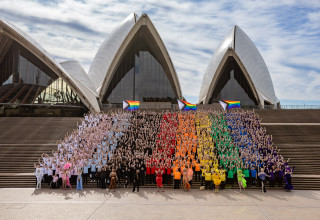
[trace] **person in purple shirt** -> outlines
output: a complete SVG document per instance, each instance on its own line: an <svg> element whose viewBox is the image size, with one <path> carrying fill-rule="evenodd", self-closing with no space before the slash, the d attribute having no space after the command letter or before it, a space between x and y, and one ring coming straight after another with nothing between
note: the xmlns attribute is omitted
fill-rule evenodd
<svg viewBox="0 0 320 220"><path fill-rule="evenodd" d="M270 169L269 170L269 177L270 175L269 180L269 185L270 189L272 187L274 187L275 183L275 175L274 166Z"/></svg>
<svg viewBox="0 0 320 220"><path fill-rule="evenodd" d="M261 181L262 187L262 192L266 193L265 185L265 181L266 177L271 177L265 173L263 168L261 168L261 173L260 171L258 175Z"/></svg>
<svg viewBox="0 0 320 220"><path fill-rule="evenodd" d="M283 171L279 165L276 169L275 174L276 174L276 178L278 185L278 187L282 187L283 185L283 175L284 177Z"/></svg>
<svg viewBox="0 0 320 220"><path fill-rule="evenodd" d="M286 184L284 188L288 191L292 190L293 188L292 184L291 183L291 177L294 167L293 167L292 171L291 168L288 166L286 166L285 171L285 176L284 174L285 182Z"/></svg>

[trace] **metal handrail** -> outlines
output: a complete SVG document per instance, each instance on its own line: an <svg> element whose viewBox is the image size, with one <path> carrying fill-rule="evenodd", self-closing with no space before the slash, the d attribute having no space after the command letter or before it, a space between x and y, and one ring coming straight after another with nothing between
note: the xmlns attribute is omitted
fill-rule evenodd
<svg viewBox="0 0 320 220"><path fill-rule="evenodd" d="M320 109L320 105L281 105L281 109Z"/></svg>
<svg viewBox="0 0 320 220"><path fill-rule="evenodd" d="M0 107L3 106L18 106L35 107L59 107L76 108L84 108L84 106L78 105L72 105L64 104L66 105L57 104L59 105L51 104L28 104L12 103L0 103Z"/></svg>

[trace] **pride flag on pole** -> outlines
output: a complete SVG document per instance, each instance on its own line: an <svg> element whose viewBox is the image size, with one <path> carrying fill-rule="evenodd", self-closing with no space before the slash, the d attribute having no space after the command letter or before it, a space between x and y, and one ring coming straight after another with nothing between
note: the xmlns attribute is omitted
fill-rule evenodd
<svg viewBox="0 0 320 220"><path fill-rule="evenodd" d="M136 110L138 109L140 105L140 101L136 101L124 100L123 103L123 109L126 110Z"/></svg>
<svg viewBox="0 0 320 220"><path fill-rule="evenodd" d="M192 104L188 102L180 100L178 100L178 103L180 110L186 111L193 110L197 110L196 104Z"/></svg>
<svg viewBox="0 0 320 220"><path fill-rule="evenodd" d="M219 102L225 111L227 109L239 108L241 107L240 105L240 101L224 100L220 101Z"/></svg>

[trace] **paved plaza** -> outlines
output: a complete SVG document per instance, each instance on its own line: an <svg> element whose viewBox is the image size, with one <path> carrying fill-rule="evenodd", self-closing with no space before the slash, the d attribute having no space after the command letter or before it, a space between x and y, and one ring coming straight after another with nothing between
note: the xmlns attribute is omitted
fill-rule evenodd
<svg viewBox="0 0 320 220"><path fill-rule="evenodd" d="M227 190L220 192L192 190L188 193L181 190L166 189L165 192L157 192L156 189L141 189L139 193L132 193L130 189L119 189L114 192L98 189L87 189L81 192L73 190L52 190L48 189L36 190L28 188L24 189L16 189L0 188L0 219L140 219L209 219L291 219L320 219L320 191L296 191L288 192L276 190L270 190L264 194L257 190L249 190L241 193L237 190Z"/></svg>

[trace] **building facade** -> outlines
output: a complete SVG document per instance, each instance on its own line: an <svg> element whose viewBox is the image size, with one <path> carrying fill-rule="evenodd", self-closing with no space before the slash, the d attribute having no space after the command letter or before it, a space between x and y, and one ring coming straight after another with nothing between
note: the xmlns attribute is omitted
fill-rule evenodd
<svg viewBox="0 0 320 220"><path fill-rule="evenodd" d="M96 97L93 93L94 98L92 98L90 93L79 88L79 84L75 79L75 77L70 75L35 41L28 35L13 25L0 19L0 113L7 115L21 115L25 114L45 115L48 113L59 116L64 112L68 115L81 115L87 111L99 111Z"/></svg>
<svg viewBox="0 0 320 220"><path fill-rule="evenodd" d="M51 114L74 116L88 111L95 112L100 112L104 105L113 104L120 105L123 100L134 100L146 103L176 103L178 99L183 99L179 80L168 52L158 32L147 15L143 13L140 18L135 14L131 14L119 24L102 44L96 54L87 73L77 61L67 61L59 64L35 41L27 34L8 22L0 19L0 114L10 115L16 113L31 115L38 115L52 109ZM266 64L252 40L236 25L227 35L216 50L206 70L200 91L199 104L212 104L224 99L239 100L242 105L258 106L262 107L266 105L276 106L279 102L275 94L271 78Z"/></svg>
<svg viewBox="0 0 320 220"><path fill-rule="evenodd" d="M91 65L88 73L93 82L98 93L99 98L102 104L118 104L125 100L133 100L145 102L167 102L176 103L178 98L182 98L180 84L175 70L167 50L154 26L148 16L144 13L140 18L135 14L130 14L123 22L119 24L107 39L103 42L96 55Z"/></svg>
<svg viewBox="0 0 320 220"><path fill-rule="evenodd" d="M279 101L275 94L273 84L267 67L260 53L255 45L252 41L240 27L234 26L222 41L216 50L206 70L201 86L198 103L205 104L217 103L220 100L235 100L240 101L242 106L258 106L262 108L268 105L269 106L274 108L279 105Z"/></svg>

